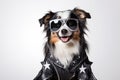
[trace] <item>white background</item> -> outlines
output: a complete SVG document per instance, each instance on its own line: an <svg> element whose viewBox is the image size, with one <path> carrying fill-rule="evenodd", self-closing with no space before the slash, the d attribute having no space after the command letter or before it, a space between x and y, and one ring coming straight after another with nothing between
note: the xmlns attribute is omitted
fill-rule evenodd
<svg viewBox="0 0 120 80"><path fill-rule="evenodd" d="M39 25L38 19L42 17L46 12L51 10L54 11L59 11L63 10L72 9L75 7L79 7L91 13L92 19L89 19L87 25L89 29L87 40L88 40L90 47L90 51L88 55L89 55L90 60L94 62L92 66L93 71L98 80L120 80L120 27L120 1L118 0L0 0L0 80L31 80L36 76L39 71L41 67L40 61L42 61L44 57L43 56L44 37L45 35L42 31L43 28Z"/></svg>

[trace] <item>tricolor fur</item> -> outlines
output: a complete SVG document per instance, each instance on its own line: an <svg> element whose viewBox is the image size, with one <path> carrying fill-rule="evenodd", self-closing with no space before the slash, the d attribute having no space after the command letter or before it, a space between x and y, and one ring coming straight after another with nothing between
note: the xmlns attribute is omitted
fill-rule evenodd
<svg viewBox="0 0 120 80"><path fill-rule="evenodd" d="M45 51L44 52L46 57L47 53L50 53L64 65L64 67L68 67L71 62L72 61L74 56L77 55L79 55L82 51L84 54L88 48L86 41L84 37L85 31L86 28L87 30L86 24L86 20L87 18L91 18L90 14L87 12L83 10L76 8L72 9L74 10L70 10L55 12L51 12L51 11L44 16L40 19L39 20L39 21L42 27L43 23L44 25L44 31L48 32L46 33L47 41L45 47L44 46ZM70 18L76 19L80 22L78 22L78 27L76 31L70 31L66 24L62 25L59 30L58 32L51 32L49 23L51 20L58 19L68 19Z"/></svg>

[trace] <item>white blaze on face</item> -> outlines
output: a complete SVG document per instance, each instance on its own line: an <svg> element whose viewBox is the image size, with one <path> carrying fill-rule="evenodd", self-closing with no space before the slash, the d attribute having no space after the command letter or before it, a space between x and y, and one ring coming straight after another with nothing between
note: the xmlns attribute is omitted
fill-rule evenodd
<svg viewBox="0 0 120 80"><path fill-rule="evenodd" d="M58 34L60 37L65 36L71 36L72 34L71 30L70 32L68 27L65 23L64 25L62 25ZM70 16L71 11L62 11L57 13L57 17L59 17L61 19L68 19ZM65 29L67 30L67 34L65 35L62 34L61 31L62 30ZM60 38L65 42L70 38Z"/></svg>
<svg viewBox="0 0 120 80"><path fill-rule="evenodd" d="M58 16L62 19L66 19L69 18L70 12L71 11L60 11L62 12L58 12L57 15Z"/></svg>

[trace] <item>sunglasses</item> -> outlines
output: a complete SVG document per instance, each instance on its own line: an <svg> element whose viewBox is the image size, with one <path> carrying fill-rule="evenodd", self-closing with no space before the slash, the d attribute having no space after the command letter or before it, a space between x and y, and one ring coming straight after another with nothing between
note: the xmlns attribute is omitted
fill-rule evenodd
<svg viewBox="0 0 120 80"><path fill-rule="evenodd" d="M60 30L61 26L64 26L62 25L66 24L70 31L76 31L78 27L78 19L71 18L69 19L56 19L52 20L49 22L50 28L51 31L54 32L58 32Z"/></svg>

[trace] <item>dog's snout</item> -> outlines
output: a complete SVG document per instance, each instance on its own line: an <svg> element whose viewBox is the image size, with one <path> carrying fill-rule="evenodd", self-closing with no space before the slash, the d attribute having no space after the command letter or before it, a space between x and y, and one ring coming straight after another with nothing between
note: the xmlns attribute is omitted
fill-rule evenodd
<svg viewBox="0 0 120 80"><path fill-rule="evenodd" d="M63 35L67 34L68 32L66 29L62 29L61 32Z"/></svg>

